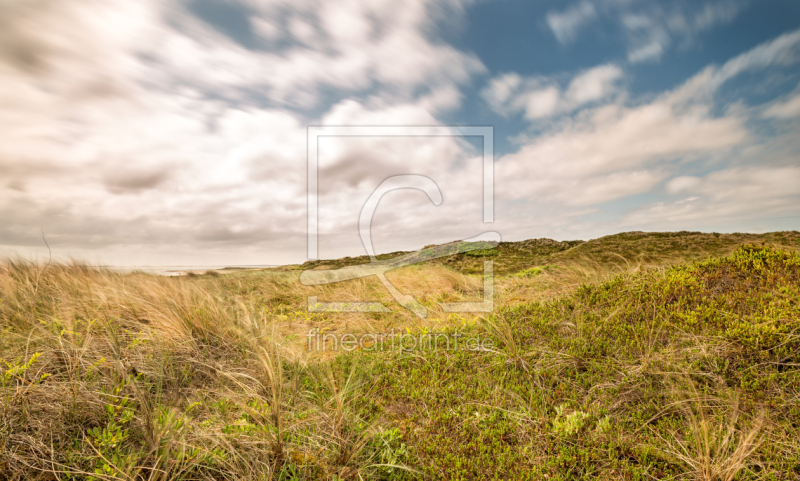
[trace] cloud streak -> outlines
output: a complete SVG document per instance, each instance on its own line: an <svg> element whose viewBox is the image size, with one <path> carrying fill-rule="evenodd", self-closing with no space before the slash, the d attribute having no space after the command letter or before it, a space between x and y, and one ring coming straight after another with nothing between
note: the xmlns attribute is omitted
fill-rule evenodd
<svg viewBox="0 0 800 481"><path fill-rule="evenodd" d="M533 121L571 112L588 104L608 100L621 91L620 84L624 77L622 69L613 64L605 64L578 73L572 77L568 84L562 87L557 79L552 77L523 77L515 73L508 73L493 78L480 94L494 111L504 116L523 114L526 119Z"/></svg>
<svg viewBox="0 0 800 481"><path fill-rule="evenodd" d="M185 3L148 0L83 0L65 3L38 1L0 4L0 164L4 172L0 188L0 245L32 246L41 243L40 229L46 230L50 243L61 252L112 251L123 246L146 252L158 248L165 257L193 252L198 256L250 263L282 262L296 254L295 247L305 242L305 109L318 108L326 91L365 99L380 93L381 102L406 106L373 109L384 122L436 121L429 113L457 107L461 99L457 86L485 69L477 58L437 39L436 26L456 18L463 7L457 1L443 4L414 0L398 11L371 1L351 1L345 6L312 0L290 4L280 1L252 2L238 5L257 37L254 45L246 45L188 11ZM348 121L347 101L327 114L329 121ZM110 260L122 263L137 256L132 253Z"/></svg>
<svg viewBox="0 0 800 481"><path fill-rule="evenodd" d="M785 134L771 135L751 130L752 122L761 118L791 119L798 114L796 93L765 107L731 109L722 114L715 114L717 93L722 85L742 74L787 67L797 62L798 32L788 33L756 47L720 65L705 68L679 86L645 102L634 102L623 90L602 105L588 104L566 121L547 124L533 123L537 128L528 136L522 136L519 151L499 158L497 169L501 205L511 218L500 232L513 233L517 225L527 225L529 233L544 229L566 238L592 232L599 236L621 230L646 229L721 228L740 222L759 230L765 227L754 219L785 216L795 213L800 194L797 168L791 159L800 153L800 145L788 127ZM508 82L509 75L492 80L486 92L489 101L502 98L504 105L515 105L515 94L524 97L523 82ZM569 85L581 85L585 79L617 78L606 65L575 76ZM615 204L633 196L645 196L635 208L620 211L609 220L607 211ZM587 98L604 98L601 82L583 88ZM591 220L596 215L606 219L602 222Z"/></svg>
<svg viewBox="0 0 800 481"><path fill-rule="evenodd" d="M612 0L598 0L594 2L583 0L563 10L551 10L546 17L548 27L559 42L565 45L575 42L585 29L597 22L604 21L612 21L620 24L627 51L627 58L630 63L658 62L673 44L690 45L697 36L715 27L732 22L748 5L748 0L723 0L708 2L674 2L665 5L655 0L642 0L635 2Z"/></svg>

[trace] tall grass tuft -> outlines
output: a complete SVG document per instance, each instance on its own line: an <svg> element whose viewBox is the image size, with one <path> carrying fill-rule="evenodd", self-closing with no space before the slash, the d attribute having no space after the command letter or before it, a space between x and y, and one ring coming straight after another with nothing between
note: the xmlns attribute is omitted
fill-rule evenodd
<svg viewBox="0 0 800 481"><path fill-rule="evenodd" d="M140 273L122 274L72 263L41 266L16 260L0 266L0 400L0 479L111 479L142 480L191 479L288 479L347 478L374 471L374 460L364 450L379 430L375 418L365 424L359 407L364 401L358 387L365 385L352 373L342 379L335 369L322 379L279 342L285 334L278 331L279 320L273 311L248 304L247 299L205 282L206 277L170 278ZM309 385L322 384L330 395L321 403L309 394Z"/></svg>

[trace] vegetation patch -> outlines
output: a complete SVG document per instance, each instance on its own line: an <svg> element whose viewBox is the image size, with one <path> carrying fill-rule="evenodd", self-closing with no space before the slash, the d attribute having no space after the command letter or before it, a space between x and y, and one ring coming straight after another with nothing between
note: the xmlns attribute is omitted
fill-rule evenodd
<svg viewBox="0 0 800 481"><path fill-rule="evenodd" d="M799 476L797 409L792 401L800 390L797 354L800 350L800 255L760 246L743 246L730 256L673 268L618 275L605 283L585 285L570 295L550 301L508 306L475 327L496 340L497 351L437 353L383 363L385 405L407 405L396 421L407 429L409 444L429 478L470 479L499 478L548 479L639 479L675 477L689 479L788 479Z"/></svg>
<svg viewBox="0 0 800 481"><path fill-rule="evenodd" d="M477 250L469 251L464 254L474 257L491 257L499 255L499 251L492 249L479 249Z"/></svg>
<svg viewBox="0 0 800 481"><path fill-rule="evenodd" d="M558 269L558 266L550 265L545 265L543 266L539 266L528 268L513 275L516 277L532 277L540 275L546 272Z"/></svg>
<svg viewBox="0 0 800 481"><path fill-rule="evenodd" d="M436 262L389 272L390 280L429 309L428 325L394 304L378 283L363 279L321 287L302 286L294 272L256 271L174 278L137 273L124 275L77 265L35 265L8 261L0 267L0 479L559 479L795 479L800 476L800 407L800 256L794 250L795 233L784 233L779 247L744 244L723 255L694 260L696 251L677 249L663 265L644 265L633 256L594 255L593 241L550 252L560 262L535 262L539 253L510 262L521 275L496 277L495 312L485 316L444 314L438 303L481 299L482 280ZM478 349L365 350L321 352L308 349L305 335L311 329L318 333L431 332L492 340ZM392 309L383 313L312 313L305 308L309 294L337 300L379 299ZM641 253L656 241L682 245L695 234L655 236L635 233L618 236L613 245ZM501 243L495 262L510 254Z"/></svg>

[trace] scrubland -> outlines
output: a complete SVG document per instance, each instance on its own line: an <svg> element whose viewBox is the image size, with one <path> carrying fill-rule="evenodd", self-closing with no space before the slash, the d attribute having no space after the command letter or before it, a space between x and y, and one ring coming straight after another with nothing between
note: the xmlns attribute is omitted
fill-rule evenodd
<svg viewBox="0 0 800 481"><path fill-rule="evenodd" d="M790 480L800 478L800 233L721 234L680 233L626 233L585 242L528 241L503 244L477 255L461 254L389 272L387 276L402 293L413 295L429 312L424 320L398 305L376 279L367 278L321 286L304 286L298 281L302 269L328 269L367 262L366 258L348 258L274 269L170 278L141 273L121 274L77 264L36 264L9 260L0 265L0 479L248 480L353 479L595 479ZM397 334L435 339L433 344L376 349L373 342L350 350L316 349L308 333L318 336ZM438 303L481 300L481 270L486 259L494 262L494 310L490 313L445 313ZM326 301L380 300L389 312L308 312L307 296ZM490 340L476 349L457 348L449 342L457 337Z"/></svg>

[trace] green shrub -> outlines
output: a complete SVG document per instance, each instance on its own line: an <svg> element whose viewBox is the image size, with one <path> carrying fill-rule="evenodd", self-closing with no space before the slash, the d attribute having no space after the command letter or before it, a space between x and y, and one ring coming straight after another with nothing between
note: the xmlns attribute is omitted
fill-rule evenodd
<svg viewBox="0 0 800 481"><path fill-rule="evenodd" d="M493 248L491 249L481 249L465 252L466 255L474 257L490 257L499 255L499 251Z"/></svg>

